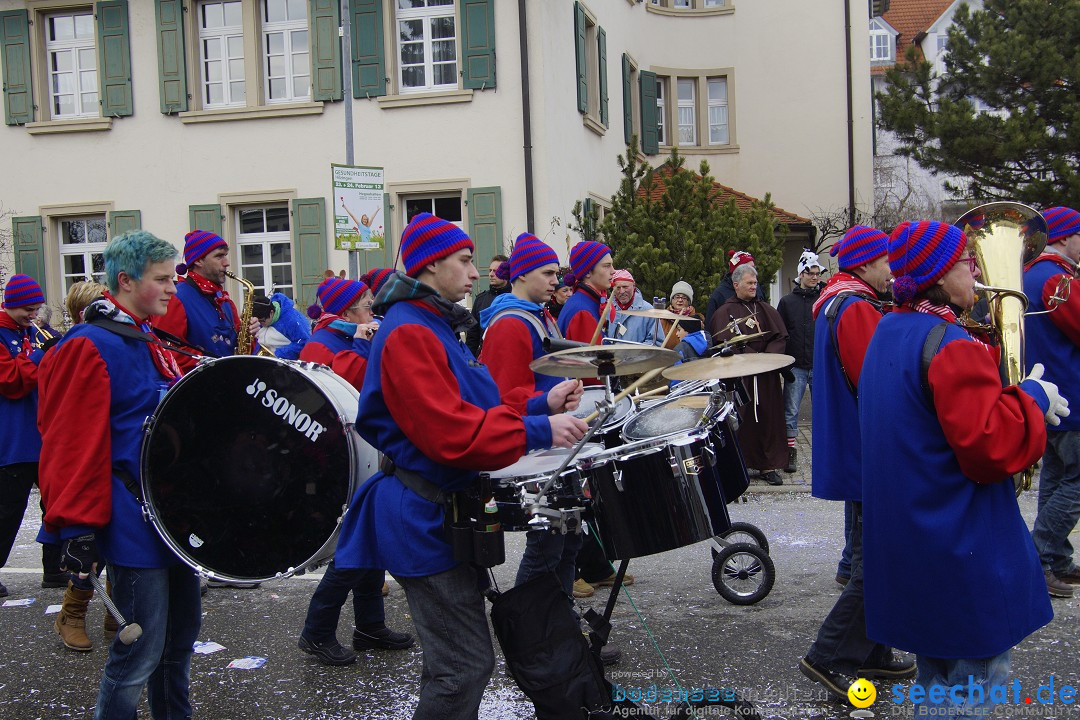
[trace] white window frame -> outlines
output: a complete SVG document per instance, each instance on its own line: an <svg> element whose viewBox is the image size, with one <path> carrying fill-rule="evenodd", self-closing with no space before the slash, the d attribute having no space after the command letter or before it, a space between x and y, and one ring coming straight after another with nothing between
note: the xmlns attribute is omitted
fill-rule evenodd
<svg viewBox="0 0 1080 720"><path fill-rule="evenodd" d="M104 264L100 272L95 273L93 269L93 256L102 256L108 241L108 228L106 213L90 213L77 215L55 217L55 226L59 256L60 286L65 297L72 284L81 280L91 280L105 284ZM83 236L87 236L88 228L86 224L95 221L100 222L105 238L102 242L66 243L67 235L64 231L64 223L83 223ZM78 256L83 258L84 270L83 274L69 273L66 264L67 258ZM84 273L87 268L90 272L89 276Z"/></svg>
<svg viewBox="0 0 1080 720"><path fill-rule="evenodd" d="M262 21L260 41L262 62L263 91L266 104L294 103L311 101L310 22L308 12L308 2L304 0L300 5L305 13L301 19L292 18L282 21L268 21L269 2L281 2L287 14L289 5L288 0L260 0L259 7ZM271 74L272 56L284 56L284 76L276 76ZM282 34L283 53L270 53L269 37L275 34ZM281 79L285 82L286 91L283 96L276 98L271 97L272 80ZM295 65L300 56L305 57L307 62L307 73L298 73ZM306 77L305 94L295 93L296 80ZM302 50L297 50L295 46L296 34L303 32Z"/></svg>
<svg viewBox="0 0 1080 720"><path fill-rule="evenodd" d="M708 144L712 146L724 146L730 144L730 125L728 111L728 77L715 76L706 78L707 108L707 116ZM712 91L714 82L723 82L723 97L714 99ZM714 127L722 127L722 140L714 140ZM714 122L714 111L717 116L722 115L722 122Z"/></svg>
<svg viewBox="0 0 1080 720"><path fill-rule="evenodd" d="M869 25L870 62L894 62L894 49L893 34L882 20L878 18L872 18Z"/></svg>
<svg viewBox="0 0 1080 720"><path fill-rule="evenodd" d="M463 188L459 191L408 193L400 195L400 203L401 210L399 220L403 228L409 224L408 211L408 202L425 201L431 201L431 209L421 211L434 213L434 200L452 198L458 199L460 219L456 221L448 218L441 218L464 230L467 217L467 210L465 205L467 190Z"/></svg>
<svg viewBox="0 0 1080 720"><path fill-rule="evenodd" d="M676 82L677 94L677 120L676 124L678 131L679 146L698 146L697 84L696 78L679 77ZM687 99L682 98L682 90L685 86L691 89L691 97ZM690 121L688 125L684 120L687 109L690 115ZM684 139L685 129L689 127L690 135L689 139Z"/></svg>
<svg viewBox="0 0 1080 720"><path fill-rule="evenodd" d="M449 4L402 9L395 0L394 39L395 60L397 67L398 92L402 94L451 90L458 90L460 73L460 53L459 49L460 27L456 0ZM450 83L435 83L435 65L451 65L446 61L434 61L433 54L432 20L448 18L453 22L454 34L453 38L438 38L439 42L451 40L454 52L453 67L454 82ZM423 64L411 63L407 65L402 61L401 23L418 20L422 23L423 34L421 42L423 49ZM414 67L423 67L425 83L421 86L405 86L405 70Z"/></svg>
<svg viewBox="0 0 1080 720"><path fill-rule="evenodd" d="M43 37L45 49L49 116L51 120L63 120L100 117L100 102L98 76L98 58L96 46L96 24L92 8L74 8L64 12L47 14L44 18L45 29ZM72 22L72 33L76 35L77 17L90 17L90 38L73 37L69 40L50 40L49 35L53 21L59 18L70 18ZM73 95L73 113L57 113L56 102L58 96ZM71 69L67 71L54 71L55 57L68 52L71 58ZM71 86L68 92L56 92L57 75L71 74ZM92 69L82 68L83 50L89 50L94 65ZM87 81L93 90L83 87L83 75L89 75ZM84 107L84 96L92 93L92 100L88 100Z"/></svg>
<svg viewBox="0 0 1080 720"><path fill-rule="evenodd" d="M200 0L196 7L197 11L195 21L197 30L198 44L200 103L203 108L210 109L247 106L246 75L244 48L244 3L240 0ZM205 7L213 5L221 5L224 19L224 5L234 3L240 6L241 14L241 21L239 25L224 25L218 28L209 29L204 27ZM219 41L222 53L217 60L208 60L206 49L208 41ZM206 66L210 62L221 62L221 74L218 80L209 79ZM222 89L222 102L211 102L208 94L209 86L221 83ZM230 55L229 47L231 38L239 38L241 55ZM237 60L244 75L238 78L232 77L231 65ZM234 98L232 85L240 83L243 95L240 99Z"/></svg>
<svg viewBox="0 0 1080 720"><path fill-rule="evenodd" d="M292 218L288 203L271 203L263 205L240 205L235 207L234 217L237 242L237 263L239 267L239 276L251 282L256 291L268 296L274 292L281 292L291 298L296 298L297 274L295 269L293 239L291 230ZM242 212L261 211L263 219L263 232L244 233L241 218ZM266 210L275 210L284 209L288 229L281 231L266 231ZM272 245L286 245L289 250L289 260L280 262L272 262ZM261 261L257 263L244 263L244 248L253 246L261 248ZM287 267L290 283L285 285L275 285L273 281L273 268ZM260 268L263 274L262 282L256 283L249 275L247 271L252 268ZM241 293L245 292L247 288L242 288Z"/></svg>

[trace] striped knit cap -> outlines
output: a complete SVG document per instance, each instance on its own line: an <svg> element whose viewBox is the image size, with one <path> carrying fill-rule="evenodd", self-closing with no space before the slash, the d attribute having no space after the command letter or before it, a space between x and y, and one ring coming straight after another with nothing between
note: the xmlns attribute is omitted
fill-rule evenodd
<svg viewBox="0 0 1080 720"><path fill-rule="evenodd" d="M583 241L576 244L570 251L570 259L571 273L576 283L581 281L605 255L610 254L610 248L605 244L593 241Z"/></svg>
<svg viewBox="0 0 1080 720"><path fill-rule="evenodd" d="M179 275L185 275L193 264L204 257L218 247L227 247L227 243L217 234L197 229L190 232L185 236L184 257L184 263L177 265L176 270Z"/></svg>
<svg viewBox="0 0 1080 720"><path fill-rule="evenodd" d="M394 274L395 270L388 268L373 268L360 277L360 281L372 289L373 294L377 295L390 277Z"/></svg>
<svg viewBox="0 0 1080 720"><path fill-rule="evenodd" d="M335 315L340 315L351 306L368 290L368 286L361 282L334 277L325 279L316 291L320 303L325 312Z"/></svg>
<svg viewBox="0 0 1080 720"><path fill-rule="evenodd" d="M1059 206L1047 209L1041 213L1047 222L1047 243L1054 243L1062 241L1075 234L1080 233L1080 213L1073 209Z"/></svg>
<svg viewBox="0 0 1080 720"><path fill-rule="evenodd" d="M748 251L729 251L729 272L733 273L735 269L741 265L754 262L753 256Z"/></svg>
<svg viewBox="0 0 1080 720"><path fill-rule="evenodd" d="M504 280L511 281L535 269L551 264L558 265L559 261L556 253L536 236L528 233L522 233L516 239L513 251L508 260L502 263L496 271L496 275Z"/></svg>
<svg viewBox="0 0 1080 720"><path fill-rule="evenodd" d="M34 279L24 274L17 274L10 277L4 289L3 308L18 308L36 304L44 304L45 300L41 287Z"/></svg>
<svg viewBox="0 0 1080 720"><path fill-rule="evenodd" d="M898 304L908 303L917 295L926 290L947 273L960 257L966 246L967 237L958 227L937 221L906 221L897 226L889 239L888 252L891 271L895 279L893 285L893 295Z"/></svg>
<svg viewBox="0 0 1080 720"><path fill-rule="evenodd" d="M427 265L447 257L463 249L474 250L474 244L467 234L454 224L428 213L418 213L403 231L400 251L406 274L411 277L416 277Z"/></svg>
<svg viewBox="0 0 1080 720"><path fill-rule="evenodd" d="M839 241L834 244L830 250L830 255L836 257L838 265L841 270L848 270L856 268L873 261L889 252L889 236L875 228L859 225L850 228Z"/></svg>

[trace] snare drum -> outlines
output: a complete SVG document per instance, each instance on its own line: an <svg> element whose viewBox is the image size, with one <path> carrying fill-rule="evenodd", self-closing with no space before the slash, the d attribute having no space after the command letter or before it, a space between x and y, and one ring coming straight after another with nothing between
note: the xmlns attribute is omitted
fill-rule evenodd
<svg viewBox="0 0 1080 720"><path fill-rule="evenodd" d="M609 449L622 444L620 432L627 419L631 416L634 408L633 402L630 397L626 397L616 403L613 413L608 420L592 437ZM604 398L606 390L602 387L591 386L584 389L584 394L577 409L571 413L575 418L583 419L597 410L597 406Z"/></svg>
<svg viewBox="0 0 1080 720"><path fill-rule="evenodd" d="M734 437L726 422L730 406L705 422L699 422L709 395L689 395L669 399L640 412L629 420L623 430L624 445L607 452L597 460L605 460L590 479L594 523L607 557L612 560L643 556L674 549L712 538L730 527L722 481L726 474L746 474ZM730 451L733 447L740 466L732 468Z"/></svg>
<svg viewBox="0 0 1080 720"><path fill-rule="evenodd" d="M530 517L522 502L520 489L523 485L528 492L535 493L559 467L569 453L569 449L553 448L529 453L513 464L505 468L480 474L490 480L494 497L498 505L500 521L504 530L513 531L523 531L534 529L527 524ZM546 494L550 506L557 507L582 507L586 501L582 493L581 483L591 472L605 448L600 443L586 443L572 463L562 473Z"/></svg>
<svg viewBox="0 0 1080 720"><path fill-rule="evenodd" d="M207 577L229 581L262 581L304 572L333 556L338 528L358 479L370 476L378 466L378 453L352 430L359 396L353 387L323 366L259 356L233 356L201 363L169 390L148 422L141 455L141 487L146 509L157 532L182 561Z"/></svg>

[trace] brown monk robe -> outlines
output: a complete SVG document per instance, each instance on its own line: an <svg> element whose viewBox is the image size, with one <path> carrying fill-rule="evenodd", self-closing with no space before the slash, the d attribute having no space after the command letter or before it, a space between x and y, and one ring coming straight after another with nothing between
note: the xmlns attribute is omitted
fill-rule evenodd
<svg viewBox="0 0 1080 720"><path fill-rule="evenodd" d="M740 408L740 427L738 431L738 440L748 467L760 470L765 480L771 484L783 484L779 474L771 471L784 467L788 454L786 441L785 418L780 373L774 372L741 379L751 401ZM736 294L719 307L710 320L709 330L714 343L718 344L738 334L768 333L762 337L736 345L735 353L784 353L788 334L779 312L765 301L757 300L757 275L754 266L744 265L736 269L733 278ZM731 325L738 320L738 332Z"/></svg>

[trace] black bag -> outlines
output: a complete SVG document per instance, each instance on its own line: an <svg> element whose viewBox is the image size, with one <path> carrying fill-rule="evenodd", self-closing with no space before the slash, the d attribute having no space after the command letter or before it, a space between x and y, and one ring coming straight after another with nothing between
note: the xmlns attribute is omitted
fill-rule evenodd
<svg viewBox="0 0 1080 720"><path fill-rule="evenodd" d="M605 680L602 662L591 650L567 597L554 573L546 573L501 594L492 601L491 619L511 677L533 703L538 720L578 720L611 705L611 691Z"/></svg>

